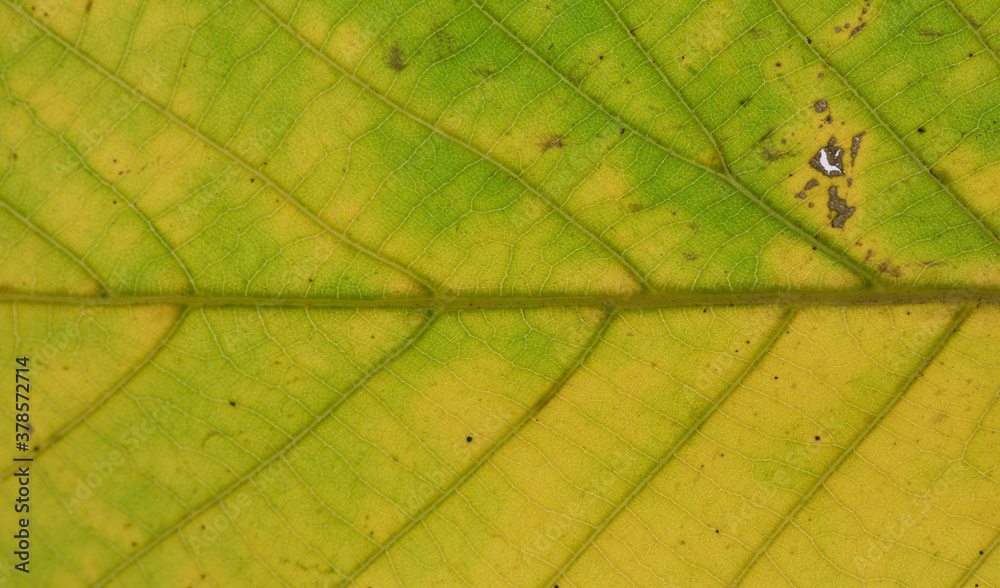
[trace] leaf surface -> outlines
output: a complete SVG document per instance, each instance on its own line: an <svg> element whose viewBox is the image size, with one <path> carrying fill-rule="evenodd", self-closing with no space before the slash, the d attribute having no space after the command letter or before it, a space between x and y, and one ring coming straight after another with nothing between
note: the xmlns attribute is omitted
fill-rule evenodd
<svg viewBox="0 0 1000 588"><path fill-rule="evenodd" d="M1000 585L1000 407L1000 4L992 0L803 3L792 0L633 1L469 0L416 2L0 0L0 354L31 359L31 447L0 444L2 460L31 455L32 573L15 572L11 549L0 577L24 586L778 586L891 584L964 587ZM17 467L9 466L0 487L9 504L18 495ZM9 403L0 417L13 432L17 415Z"/></svg>

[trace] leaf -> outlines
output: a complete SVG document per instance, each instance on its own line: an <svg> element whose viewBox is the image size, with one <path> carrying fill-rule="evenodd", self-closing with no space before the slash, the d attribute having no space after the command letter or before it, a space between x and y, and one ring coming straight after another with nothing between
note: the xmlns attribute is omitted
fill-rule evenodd
<svg viewBox="0 0 1000 588"><path fill-rule="evenodd" d="M3 499L12 506L27 482L30 517L30 575L13 568L20 556L8 547L1 577L19 586L737 586L897 584L966 587L1000 584L1000 306L1000 3L968 0L807 4L792 0L431 2L1 0L0 5L0 350L15 381L16 358L29 357L30 447L3 442ZM5 430L16 432L17 406L4 404Z"/></svg>

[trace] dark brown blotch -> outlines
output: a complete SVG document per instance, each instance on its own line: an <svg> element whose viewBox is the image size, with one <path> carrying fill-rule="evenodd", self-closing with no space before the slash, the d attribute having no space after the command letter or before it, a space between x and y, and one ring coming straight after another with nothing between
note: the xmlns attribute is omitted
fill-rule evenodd
<svg viewBox="0 0 1000 588"><path fill-rule="evenodd" d="M551 149L561 149L565 146L563 141L564 135L551 134L542 138L540 144L543 153Z"/></svg>
<svg viewBox="0 0 1000 588"><path fill-rule="evenodd" d="M852 143L850 151L851 155L851 166L853 167L861 145L862 139L866 132L862 131L862 132L852 137Z"/></svg>
<svg viewBox="0 0 1000 588"><path fill-rule="evenodd" d="M398 72L403 70L407 65L405 61L404 54L402 50L398 44L394 44L389 50L386 55L386 64L393 70Z"/></svg>
<svg viewBox="0 0 1000 588"><path fill-rule="evenodd" d="M837 187L832 185L828 190L829 199L827 205L832 214L831 226L834 228L843 229L847 220L854 215L856 207L848 206L845 199L839 197Z"/></svg>

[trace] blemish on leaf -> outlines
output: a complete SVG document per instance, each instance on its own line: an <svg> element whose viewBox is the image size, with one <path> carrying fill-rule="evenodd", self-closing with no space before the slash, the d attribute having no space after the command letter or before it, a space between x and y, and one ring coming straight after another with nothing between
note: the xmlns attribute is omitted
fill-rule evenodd
<svg viewBox="0 0 1000 588"><path fill-rule="evenodd" d="M807 191L811 189L819 186L818 180L814 179L809 179L804 186L804 191Z"/></svg>
<svg viewBox="0 0 1000 588"><path fill-rule="evenodd" d="M840 176L844 176L842 158L843 154L843 150L836 146L836 138L831 136L827 145L818 151L809 162L812 167L828 177Z"/></svg>
<svg viewBox="0 0 1000 588"><path fill-rule="evenodd" d="M815 112L820 113L826 111L828 107L828 103L826 99L822 99L814 103L814 108Z"/></svg>
<svg viewBox="0 0 1000 588"><path fill-rule="evenodd" d="M852 137L851 154L851 166L854 167L855 160L859 151L862 139L865 134L864 131Z"/></svg>
<svg viewBox="0 0 1000 588"><path fill-rule="evenodd" d="M787 152L782 152L777 150L772 147L768 146L764 146L761 150L761 156L765 161L772 162L776 161L787 155Z"/></svg>
<svg viewBox="0 0 1000 588"><path fill-rule="evenodd" d="M877 268L880 274L887 275L897 279L902 277L902 273L899 267L891 264L889 261L886 261L881 264Z"/></svg>
<svg viewBox="0 0 1000 588"><path fill-rule="evenodd" d="M543 153L551 149L560 149L564 147L563 140L564 136L562 135L551 134L543 138L540 143Z"/></svg>
<svg viewBox="0 0 1000 588"><path fill-rule="evenodd" d="M473 68L473 72L484 79L488 79L497 73L491 68L487 66L477 66Z"/></svg>
<svg viewBox="0 0 1000 588"><path fill-rule="evenodd" d="M390 49L386 55L386 64L392 69L398 72L403 70L406 66L402 49L400 48L398 44L394 44Z"/></svg>
<svg viewBox="0 0 1000 588"><path fill-rule="evenodd" d="M838 196L838 191L836 186L831 186L828 190L829 197L827 205L832 214L831 227L836 228L843 229L847 220L854 214L856 207L847 206L846 200Z"/></svg>

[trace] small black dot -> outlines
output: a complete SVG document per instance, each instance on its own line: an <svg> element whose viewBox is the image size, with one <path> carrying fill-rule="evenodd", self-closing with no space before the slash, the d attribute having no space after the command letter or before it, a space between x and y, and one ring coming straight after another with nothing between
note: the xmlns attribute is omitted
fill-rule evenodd
<svg viewBox="0 0 1000 588"><path fill-rule="evenodd" d="M235 407L236 405L237 404L233 401L231 401L229 402L230 406L231 406Z"/></svg>
<svg viewBox="0 0 1000 588"><path fill-rule="evenodd" d="M720 532L717 528L715 531L716 534L719 534Z"/></svg>
<svg viewBox="0 0 1000 588"><path fill-rule="evenodd" d="M924 128L923 127L919 127L921 128L918 128L918 133L924 133L926 132Z"/></svg>
<svg viewBox="0 0 1000 588"><path fill-rule="evenodd" d="M780 67L781 65L781 63L780 62L776 62L775 65L776 67Z"/></svg>
<svg viewBox="0 0 1000 588"><path fill-rule="evenodd" d="M818 441L822 438L818 435L816 435L815 438L816 441Z"/></svg>
<svg viewBox="0 0 1000 588"><path fill-rule="evenodd" d="M473 438L472 436L467 436L466 439L467 442L470 443L472 442Z"/></svg>
<svg viewBox="0 0 1000 588"><path fill-rule="evenodd" d="M984 552L981 550L979 552L980 555L983 555Z"/></svg>

